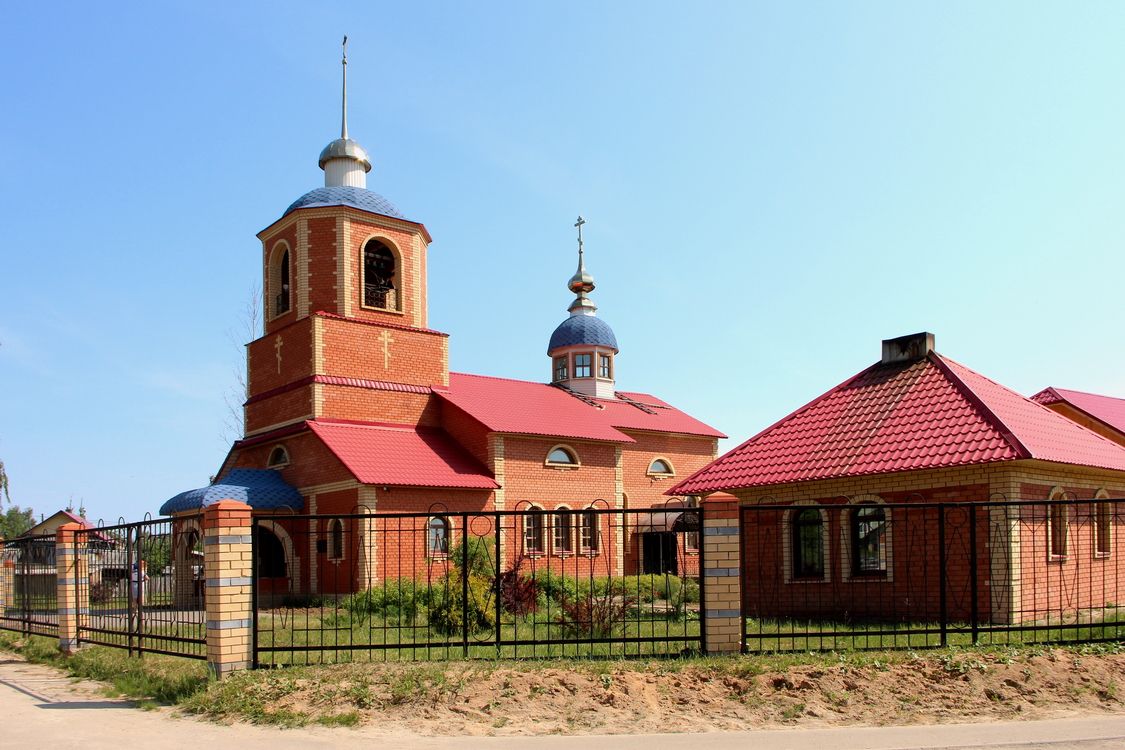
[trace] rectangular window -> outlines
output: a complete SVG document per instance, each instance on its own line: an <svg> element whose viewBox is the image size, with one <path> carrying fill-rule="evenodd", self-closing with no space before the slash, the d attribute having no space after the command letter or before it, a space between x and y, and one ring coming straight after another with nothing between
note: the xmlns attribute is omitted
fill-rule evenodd
<svg viewBox="0 0 1125 750"><path fill-rule="evenodd" d="M554 381L562 381L568 379L568 374L567 357L565 356L554 358Z"/></svg>
<svg viewBox="0 0 1125 750"><path fill-rule="evenodd" d="M691 552L699 552L699 531L687 531L684 535L684 542L685 550Z"/></svg>
<svg viewBox="0 0 1125 750"><path fill-rule="evenodd" d="M606 354L599 354L599 368L598 377L606 379L612 379L611 360L610 356Z"/></svg>
<svg viewBox="0 0 1125 750"><path fill-rule="evenodd" d="M1111 505L1107 502L1097 502L1095 509L1095 553L1102 556L1108 556L1110 553L1111 537Z"/></svg>
<svg viewBox="0 0 1125 750"><path fill-rule="evenodd" d="M587 378L591 377L592 361L592 355L588 353L574 355L574 378Z"/></svg>

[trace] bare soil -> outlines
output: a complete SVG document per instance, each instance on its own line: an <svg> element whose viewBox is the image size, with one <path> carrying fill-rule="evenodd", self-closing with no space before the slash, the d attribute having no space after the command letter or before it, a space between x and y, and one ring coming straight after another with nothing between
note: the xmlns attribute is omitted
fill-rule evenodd
<svg viewBox="0 0 1125 750"><path fill-rule="evenodd" d="M762 667L764 662L750 657L690 665L614 663L601 666L441 664L423 665L342 665L261 672L214 686L191 708L214 718L288 724L318 723L368 726L390 734L453 735L512 735L729 731L785 726L881 725L1052 718L1125 712L1125 654L1087 654L1061 649L1009 654L966 652L960 654L901 656L886 664L873 657L859 662L823 660L823 664ZM238 710L227 710L223 690L243 701Z"/></svg>

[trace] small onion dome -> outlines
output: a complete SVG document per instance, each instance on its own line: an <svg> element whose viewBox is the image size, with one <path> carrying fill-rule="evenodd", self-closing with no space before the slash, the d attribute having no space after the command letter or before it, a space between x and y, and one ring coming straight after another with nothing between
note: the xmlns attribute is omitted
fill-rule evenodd
<svg viewBox="0 0 1125 750"><path fill-rule="evenodd" d="M313 189L294 201L286 210L283 215L287 215L296 209L335 206L348 206L384 216L402 219L406 218L389 201L380 195L364 188L349 186L333 186Z"/></svg>
<svg viewBox="0 0 1125 750"><path fill-rule="evenodd" d="M548 348L548 355L559 348L576 345L597 346L612 349L615 354L619 352L615 335L610 326L601 319L589 314L575 314L563 321L555 330L551 336Z"/></svg>
<svg viewBox="0 0 1125 750"><path fill-rule="evenodd" d="M594 277L586 271L584 267L580 267L574 276L572 276L568 283L568 287L570 291L576 294L581 293L591 293L595 288Z"/></svg>
<svg viewBox="0 0 1125 750"><path fill-rule="evenodd" d="M335 159L350 159L356 161L363 166L365 172L370 172L372 168L368 153L359 143L349 138L341 138L333 141L324 148L319 157L319 166L323 169L328 161Z"/></svg>

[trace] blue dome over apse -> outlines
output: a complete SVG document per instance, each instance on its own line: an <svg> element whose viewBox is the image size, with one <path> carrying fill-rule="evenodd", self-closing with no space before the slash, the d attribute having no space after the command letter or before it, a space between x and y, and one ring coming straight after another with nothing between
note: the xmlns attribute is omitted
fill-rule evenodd
<svg viewBox="0 0 1125 750"><path fill-rule="evenodd" d="M287 215L293 211L302 208L314 207L347 206L394 218L406 219L386 198L366 189L350 186L319 187L306 193L291 204L282 215Z"/></svg>
<svg viewBox="0 0 1125 750"><path fill-rule="evenodd" d="M162 505L159 512L163 517L178 512L203 509L225 498L247 503L254 510L268 510L287 509L299 512L304 509L304 498L296 489L284 481L277 471L266 469L232 469L215 484L183 492L171 498Z"/></svg>
<svg viewBox="0 0 1125 750"><path fill-rule="evenodd" d="M619 351L615 336L609 325L602 320L591 315L580 314L571 316L562 322L555 330L551 336L548 348L548 353L562 347L574 345L592 345L610 348L617 354Z"/></svg>

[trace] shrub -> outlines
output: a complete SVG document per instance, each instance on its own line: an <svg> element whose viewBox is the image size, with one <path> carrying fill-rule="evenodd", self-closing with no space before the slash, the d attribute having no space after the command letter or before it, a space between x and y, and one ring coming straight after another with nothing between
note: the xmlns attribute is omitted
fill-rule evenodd
<svg viewBox="0 0 1125 750"><path fill-rule="evenodd" d="M559 603L576 600L579 594L579 583L577 579L545 570L542 574L533 578L543 595L547 598Z"/></svg>
<svg viewBox="0 0 1125 750"><path fill-rule="evenodd" d="M383 585L350 595L341 602L341 607L349 612L353 621L361 620L373 616L405 620L413 620L421 609L428 605L431 593L429 585L409 578L401 578L386 581Z"/></svg>
<svg viewBox="0 0 1125 750"><path fill-rule="evenodd" d="M489 580L480 576L470 574L468 578L468 601L464 602L461 575L450 573L433 587L428 615L429 624L434 630L443 635L449 636L460 634L467 620L468 632L473 633L490 629L495 626L494 604L491 599L492 587Z"/></svg>
<svg viewBox="0 0 1125 750"><path fill-rule="evenodd" d="M477 576L490 579L496 574L496 566L494 558L495 546L495 536L481 537L470 535L462 537L461 541L450 550L449 559L458 571L464 568L467 560L467 567L471 576Z"/></svg>
<svg viewBox="0 0 1125 750"><path fill-rule="evenodd" d="M503 610L508 613L517 616L525 616L535 611L537 607L541 589L538 579L525 576L517 569L504 572L499 578L500 593Z"/></svg>
<svg viewBox="0 0 1125 750"><path fill-rule="evenodd" d="M618 626L624 624L626 614L634 603L626 596L618 596L608 593L599 595L591 594L560 603L561 613L557 616L556 621L568 637L595 638L608 638L613 636Z"/></svg>

